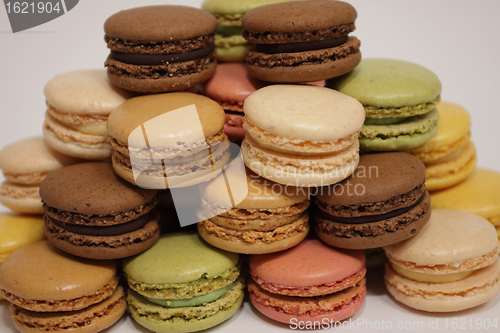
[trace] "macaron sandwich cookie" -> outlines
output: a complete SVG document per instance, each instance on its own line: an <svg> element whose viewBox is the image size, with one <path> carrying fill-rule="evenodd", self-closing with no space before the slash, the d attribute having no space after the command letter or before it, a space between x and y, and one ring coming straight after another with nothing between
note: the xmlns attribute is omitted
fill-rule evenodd
<svg viewBox="0 0 500 333"><path fill-rule="evenodd" d="M436 133L439 115L435 107L439 102L442 87L439 78L430 70L420 65L402 60L372 58L363 60L351 73L326 81L328 86L354 98L363 104L366 112L366 120L359 138L361 149L368 151L389 151L410 149L422 145Z"/></svg>
<svg viewBox="0 0 500 333"><path fill-rule="evenodd" d="M365 275L366 271L364 255L362 251L336 249L328 246L316 239L306 238L302 243L288 250L276 253L250 256L249 263L251 278L248 282L248 288L252 305L265 316L282 323L293 324L293 320L307 322L323 322L323 320L340 321L352 316L359 310L366 296Z"/></svg>
<svg viewBox="0 0 500 333"><path fill-rule="evenodd" d="M119 176L132 184L147 188L162 189L176 187L183 187L205 181L216 176L218 171L230 161L229 141L224 131L225 114L220 105L207 97L187 92L172 93L143 96L130 99L115 109L109 118L107 124L113 150L112 161L114 169Z"/></svg>
<svg viewBox="0 0 500 333"><path fill-rule="evenodd" d="M46 175L53 171L78 162L79 160L60 153L49 146L41 136L37 136L21 140L10 144L4 147L0 151L0 168L6 180L0 186L0 203L5 206L14 211L22 213L35 214L43 214L44 210L39 195L39 186Z"/></svg>
<svg viewBox="0 0 500 333"><path fill-rule="evenodd" d="M469 177L476 167L477 162L477 158L475 146L470 140L471 133L470 129L471 125L471 119L469 114L465 109L458 105L446 102L440 102L437 107L439 114L439 122L436 134L428 141L422 145L408 151L422 160L426 167L426 186L429 191L443 189L457 184Z"/></svg>
<svg viewBox="0 0 500 333"><path fill-rule="evenodd" d="M243 30L241 26L241 19L246 12L258 6L275 3L290 1L291 0L241 0L237 1L225 0L207 0L202 3L201 8L209 12L215 16L218 22L218 26L215 37L215 42L217 54L216 55L217 60L221 62L245 62L246 51L250 48L252 44L245 40L242 35Z"/></svg>
<svg viewBox="0 0 500 333"><path fill-rule="evenodd" d="M275 252L287 249L298 244L306 237L309 231L309 216L307 209L310 203L307 191L301 191L295 187L290 188L264 179L247 169L245 174L238 169L227 168L226 177L233 180L230 184L232 196L248 187L248 193L243 199L233 207L227 193L225 178L221 174L205 186L201 192L203 214L207 212L208 218L198 223L198 230L203 239L215 247L232 252L250 254L258 254Z"/></svg>
<svg viewBox="0 0 500 333"><path fill-rule="evenodd" d="M271 85L258 90L245 99L244 110L245 114L243 126L247 132L241 148L244 161L247 167L262 177L284 185L311 187L329 185L345 179L353 173L359 162L359 149L358 136L365 118L365 112L359 101L329 88L305 85Z"/></svg>
<svg viewBox="0 0 500 333"><path fill-rule="evenodd" d="M245 65L241 63L228 63L226 64L218 64L214 74L211 79L206 82L204 86L204 94L208 97L219 103L226 113L226 120L224 124L224 131L230 139L237 142L241 142L245 135L246 130L242 128L243 120L243 105L246 98L252 93L266 85L263 81L257 80L249 76Z"/></svg>
<svg viewBox="0 0 500 333"><path fill-rule="evenodd" d="M390 294L398 301L412 308L424 311L435 312L446 312L459 311L471 308L489 301L495 297L500 291L500 276L499 245L495 228L484 218L467 212L443 209L433 209L431 218L426 226L413 238L384 248L389 261L386 266L385 283Z"/></svg>
<svg viewBox="0 0 500 333"><path fill-rule="evenodd" d="M121 11L109 17L104 24L105 40L108 47L111 51L105 63L110 81L117 86L128 90L145 93L153 93L184 90L206 81L213 74L216 65L215 54L214 35L217 28L217 21L213 15L201 9L185 6L160 5L134 8Z"/></svg>
<svg viewBox="0 0 500 333"><path fill-rule="evenodd" d="M239 255L214 248L206 243L194 232L166 233L148 250L136 256L122 260L124 274L130 288L127 298L130 314L139 324L154 332L192 332L204 330L214 326L228 319L235 314L242 302L244 295L243 291L244 283L240 277Z"/></svg>
<svg viewBox="0 0 500 333"><path fill-rule="evenodd" d="M247 52L246 61L249 73L253 76L264 81L283 83L304 82L322 80L339 76L347 73L357 66L361 59L360 42L357 38L348 36L355 28L356 10L349 4L341 1L318 0L314 1L295 1L261 6L251 10L242 17L243 37L256 46Z"/></svg>
<svg viewBox="0 0 500 333"><path fill-rule="evenodd" d="M45 121L42 128L44 138L49 146L62 153L74 157L91 160L101 160L111 157L111 148L106 127L107 118L113 109L132 96L131 93L114 86L109 81L106 76L106 71L101 69L84 70L69 72L55 76L44 87L47 109L45 115Z"/></svg>
<svg viewBox="0 0 500 333"><path fill-rule="evenodd" d="M361 155L359 165L354 174L350 177L332 186L322 188L315 198L316 209L314 219L316 232L321 239L328 244L336 247L350 249L367 249L380 247L399 242L414 236L428 222L431 213L430 206L430 197L425 186L425 167L419 159L409 153L401 152L386 153Z"/></svg>
<svg viewBox="0 0 500 333"><path fill-rule="evenodd" d="M44 205L45 213L44 217L45 221L44 229L47 239L54 245L64 251L77 256L93 259L115 259L127 257L141 252L147 249L158 239L160 232L158 211L154 209L157 203L156 191L136 187L124 181L114 173L111 164L106 162L95 162L91 163L82 163L64 168L50 174L45 178L40 187L40 195Z"/></svg>
<svg viewBox="0 0 500 333"><path fill-rule="evenodd" d="M10 302L10 310L14 325L18 331L24 333L59 332L89 333L102 331L114 324L125 313L127 305L124 292L117 275L115 261L93 261L72 256L59 250L46 241L42 241L28 245L13 252L0 267L0 287L3 297Z"/></svg>
<svg viewBox="0 0 500 333"><path fill-rule="evenodd" d="M461 210L482 216L490 221L496 228L500 239L500 200L497 199L500 192L500 173L495 171L480 168L474 171L471 176L462 182L454 186L441 190L431 192L431 205L432 209L440 208Z"/></svg>

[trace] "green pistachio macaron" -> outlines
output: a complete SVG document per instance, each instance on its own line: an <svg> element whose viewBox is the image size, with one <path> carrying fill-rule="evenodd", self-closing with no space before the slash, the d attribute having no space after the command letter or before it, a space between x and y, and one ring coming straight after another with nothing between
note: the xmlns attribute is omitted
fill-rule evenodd
<svg viewBox="0 0 500 333"><path fill-rule="evenodd" d="M353 71L340 77L328 80L328 86L356 99L364 106L366 113L366 120L359 137L361 150L386 151L409 149L423 144L436 133L439 115L434 107L439 103L442 86L439 79L435 73L420 65L410 62L401 60L372 58L363 60Z"/></svg>
<svg viewBox="0 0 500 333"><path fill-rule="evenodd" d="M203 330L214 326L228 319L237 311L241 304L244 296L243 292L244 284L240 277L239 255L211 247L196 232L180 232L178 233L164 234L150 249L134 257L123 259L123 271L130 288L127 300L132 317L141 325L155 332L193 332Z"/></svg>
<svg viewBox="0 0 500 333"><path fill-rule="evenodd" d="M217 19L219 26L216 32L215 38L215 42L217 54L216 57L218 61L225 62L244 62L246 52L252 45L242 37L241 19L246 12L256 7L274 3L292 1L290 0L241 0L237 1L231 0L207 0L202 3L202 8L214 15Z"/></svg>

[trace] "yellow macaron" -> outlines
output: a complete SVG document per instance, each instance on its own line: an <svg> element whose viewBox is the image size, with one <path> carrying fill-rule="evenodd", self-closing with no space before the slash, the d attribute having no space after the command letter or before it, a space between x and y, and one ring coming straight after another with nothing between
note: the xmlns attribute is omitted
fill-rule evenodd
<svg viewBox="0 0 500 333"><path fill-rule="evenodd" d="M453 209L465 211L479 215L487 219L497 228L497 232L500 232L500 198L498 194L500 193L500 173L494 171L483 169L476 169L469 178L457 185L440 191L431 192L431 209L442 208Z"/></svg>
<svg viewBox="0 0 500 333"><path fill-rule="evenodd" d="M456 104L446 102L442 102L437 105L437 109L439 113L439 122L436 134L428 141L424 144L408 151L423 161L426 167L426 186L429 191L440 190L457 184L465 180L475 170L477 162L476 150L474 144L470 141L471 133L470 129L471 125L471 118L468 112L462 107Z"/></svg>

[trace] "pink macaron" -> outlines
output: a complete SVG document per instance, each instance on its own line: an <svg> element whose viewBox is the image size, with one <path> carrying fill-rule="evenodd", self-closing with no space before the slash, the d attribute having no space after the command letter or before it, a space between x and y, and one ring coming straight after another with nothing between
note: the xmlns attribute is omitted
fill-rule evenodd
<svg viewBox="0 0 500 333"><path fill-rule="evenodd" d="M366 295L365 275L366 271L364 255L362 251L337 249L329 246L316 239L308 238L296 246L285 251L269 254L251 256L249 260L250 272L252 277L248 283L251 303L264 315L276 321L292 325L295 321L320 321L324 320L339 321L352 316L360 309Z"/></svg>
<svg viewBox="0 0 500 333"><path fill-rule="evenodd" d="M243 119L243 105L246 98L252 93L258 89L266 85L266 83L253 78L248 75L245 64L241 63L226 63L222 64L218 64L214 74L210 80L206 82L204 89L205 95L210 98L219 103L226 113L226 120L224 126L224 130L230 139L235 141L239 141L243 140L246 131L242 127Z"/></svg>

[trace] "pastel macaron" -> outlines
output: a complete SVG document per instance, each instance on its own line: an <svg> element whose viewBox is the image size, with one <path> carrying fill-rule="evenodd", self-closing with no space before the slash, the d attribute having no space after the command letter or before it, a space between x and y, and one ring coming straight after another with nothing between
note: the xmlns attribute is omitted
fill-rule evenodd
<svg viewBox="0 0 500 333"><path fill-rule="evenodd" d="M129 99L114 110L109 117L107 126L111 139L112 151L112 162L115 172L129 183L146 188L161 189L190 186L214 178L230 160L229 141L224 131L225 113L219 104L207 97L187 92L176 92L172 93L141 96Z"/></svg>
<svg viewBox="0 0 500 333"><path fill-rule="evenodd" d="M292 324L301 321L313 322L326 320L333 321L340 321L352 316L358 311L363 303L366 294L365 277L366 272L364 255L362 251L336 249L328 246L316 239L307 238L302 243L286 251L269 254L250 256L249 263L251 278L248 283L248 288L252 305L265 316L273 320L287 324Z"/></svg>
<svg viewBox="0 0 500 333"><path fill-rule="evenodd" d="M356 10L352 5L341 1L319 0L315 1L294 1L260 6L249 11L242 17L243 37L256 46L248 51L245 59L250 75L264 81L279 83L290 83L314 81L327 79L339 76L347 73L357 66L361 59L360 42L356 37L350 37L349 33L355 30Z"/></svg>
<svg viewBox="0 0 500 333"><path fill-rule="evenodd" d="M0 151L0 168L5 178L0 187L0 203L5 206L14 211L22 213L37 214L43 214L43 208L39 194L39 186L46 175L65 166L79 162L78 159L65 155L51 148L44 140L42 136L38 136L20 140L3 147Z"/></svg>
<svg viewBox="0 0 500 333"><path fill-rule="evenodd" d="M365 112L361 104L355 99L329 88L305 85L271 85L258 90L245 99L244 110L245 114L243 127L248 131L241 147L244 162L247 167L262 177L284 185L312 187L329 185L345 179L353 173L359 161L359 147L358 136L365 118Z"/></svg>
<svg viewBox="0 0 500 333"><path fill-rule="evenodd" d="M184 90L195 86L207 80L213 74L216 64L214 38L217 22L216 18L204 10L192 7L175 5L156 5L127 9L116 13L109 17L104 23L105 40L111 52L105 62L109 79L116 86L132 91L144 93L153 93Z"/></svg>
<svg viewBox="0 0 500 333"><path fill-rule="evenodd" d="M430 196L426 189L425 182L425 165L416 157L406 152L388 152L390 153L367 154L361 155L358 167L352 176L334 185L319 189L314 201L317 208L314 215L313 219L316 232L323 241L332 246L349 249L372 249L396 243L415 236L429 220L431 213L430 204Z"/></svg>
<svg viewBox="0 0 500 333"><path fill-rule="evenodd" d="M443 189L457 184L465 179L475 170L477 162L476 150L474 144L470 141L471 133L470 129L471 125L471 119L469 113L462 107L456 104L445 102L441 102L436 106L439 113L439 122L436 134L428 141L422 145L407 151L422 160L426 166L426 185L429 191Z"/></svg>
<svg viewBox="0 0 500 333"><path fill-rule="evenodd" d="M384 247L388 260L386 267L385 283L389 292L396 300L409 307L428 312L452 312L471 308L487 302L495 297L500 291L500 276L499 245L496 230L485 218L463 211L443 209L433 209L430 220L416 236L410 239L399 243Z"/></svg>
<svg viewBox="0 0 500 333"><path fill-rule="evenodd" d="M242 35L243 30L241 26L241 19L246 12L258 6L274 3L285 2L290 0L241 0L237 1L225 0L206 0L201 4L201 8L207 11L215 16L218 22L218 26L215 37L215 42L217 54L216 57L219 62L245 62L246 51L250 48L252 44L246 41Z"/></svg>
<svg viewBox="0 0 500 333"><path fill-rule="evenodd" d="M306 237L309 231L309 215L307 210L310 204L307 191L293 187L287 187L270 181L258 176L248 169L244 171L228 168L225 175L220 175L201 189L202 207L202 214L207 218L198 223L198 230L202 238L215 247L232 252L248 254L259 254L275 252L285 250L298 244ZM230 180L232 199L227 195L226 178Z"/></svg>
<svg viewBox="0 0 500 333"><path fill-rule="evenodd" d="M47 109L45 116L45 121L42 128L44 138L49 146L63 154L83 159L94 160L101 160L111 157L111 149L106 124L107 119L112 110L132 96L129 92L112 85L106 76L106 71L101 69L83 70L64 73L56 76L47 82L44 88L44 94L46 99Z"/></svg>
<svg viewBox="0 0 500 333"><path fill-rule="evenodd" d="M436 133L438 126L439 114L434 107L439 103L442 86L438 76L430 70L418 64L406 61L393 59L371 58L362 60L360 64L350 73L328 81L327 86L355 98L364 106L366 113L366 120L360 135L360 145L362 150L371 151L389 151L410 149L422 145Z"/></svg>
<svg viewBox="0 0 500 333"><path fill-rule="evenodd" d="M40 195L44 205L45 213L44 217L45 221L44 229L46 237L54 246L73 255L91 259L119 259L140 253L153 245L160 235L159 214L155 207L157 203L156 191L133 186L114 173L110 162L89 162L66 167L50 174L45 178L40 187Z"/></svg>
<svg viewBox="0 0 500 333"><path fill-rule="evenodd" d="M249 76L245 65L241 63L228 63L217 65L215 72L211 79L206 82L204 86L204 94L218 103L225 110L226 118L224 125L224 131L231 140L238 141L242 141L245 135L245 131L242 126L243 122L243 105L246 98L258 89L263 87L267 84Z"/></svg>
<svg viewBox="0 0 500 333"><path fill-rule="evenodd" d="M474 171L470 176L462 182L454 186L441 190L431 192L431 205L432 209L438 208L453 209L469 212L483 217L489 220L497 229L500 233L500 200L498 200L498 193L500 193L500 173L495 171L479 168Z"/></svg>
<svg viewBox="0 0 500 333"><path fill-rule="evenodd" d="M120 319L126 310L126 303L124 290L120 284L116 269L116 261L93 261L72 256L59 250L46 241L41 241L23 247L13 252L0 267L0 287L3 297L11 303L10 310L15 327L22 333L53 332L67 332L82 333L99 332L111 326Z"/></svg>
<svg viewBox="0 0 500 333"><path fill-rule="evenodd" d="M136 256L123 260L123 270L130 289L127 299L132 318L142 326L155 332L192 332L204 330L217 325L227 320L234 315L242 303L244 295L243 291L244 283L239 277L240 272L238 255L217 249L205 243L197 233L185 231L181 232L164 234L150 249Z"/></svg>

